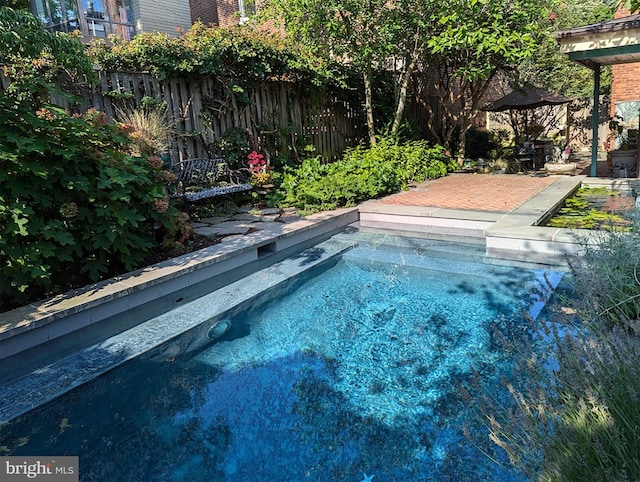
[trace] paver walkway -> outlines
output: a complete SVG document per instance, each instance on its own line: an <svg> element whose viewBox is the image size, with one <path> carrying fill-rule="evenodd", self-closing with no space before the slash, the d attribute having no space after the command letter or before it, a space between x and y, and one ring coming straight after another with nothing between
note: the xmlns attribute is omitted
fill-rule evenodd
<svg viewBox="0 0 640 482"><path fill-rule="evenodd" d="M381 199L379 203L388 204L433 207L449 209L474 210L497 212L509 212L518 207L554 182L554 177L536 177L524 175L496 174L454 174L442 178L426 181L417 188Z"/></svg>

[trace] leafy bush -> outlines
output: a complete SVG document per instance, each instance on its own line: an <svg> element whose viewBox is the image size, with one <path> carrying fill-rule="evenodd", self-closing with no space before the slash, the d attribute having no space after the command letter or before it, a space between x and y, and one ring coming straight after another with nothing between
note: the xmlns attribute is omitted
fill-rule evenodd
<svg viewBox="0 0 640 482"><path fill-rule="evenodd" d="M46 106L34 111L29 102L16 100L0 94L0 183L0 277L6 281L0 287L0 297L3 308L65 288L79 275L94 280L116 268L134 269L165 232L175 235L178 212L170 207L163 185L165 180L160 158L136 157L129 154L131 140L126 133L107 123L104 114L93 112L85 118L79 116L69 117L65 111L52 106Z"/></svg>
<svg viewBox="0 0 640 482"><path fill-rule="evenodd" d="M492 138L492 133L486 131L482 131L472 127L466 134L465 139L465 157L472 159L484 159L488 158L490 152L497 147L497 143Z"/></svg>
<svg viewBox="0 0 640 482"><path fill-rule="evenodd" d="M159 33L142 33L127 41L111 37L109 44L103 40L95 40L89 52L102 69L110 71L148 71L160 79L188 75L214 75L224 83L229 82L228 89L242 90L249 83L271 79L285 79L289 81L305 81L309 85L322 85L329 79L343 78L335 65L330 65L302 50L300 46L287 41L277 33L271 34L248 25L232 28L211 28L198 21L183 36L175 37Z"/></svg>
<svg viewBox="0 0 640 482"><path fill-rule="evenodd" d="M290 169L285 172L282 184L282 203L310 212L353 206L360 202L392 193L405 188L411 182L444 176L448 169L453 169L453 164L450 158L446 156L442 147L432 147L422 140L400 145L390 138L383 138L374 147L367 149L362 146L347 150L341 160L330 164L321 164L318 159L305 160L297 169Z"/></svg>
<svg viewBox="0 0 640 482"><path fill-rule="evenodd" d="M103 114L91 112L86 116L73 116L49 103L52 95L71 97L77 82L92 80L92 62L80 41L70 35L46 32L35 15L0 7L0 63L5 63L5 74L12 80L6 90L0 92L0 240L0 308L5 310L29 301L64 291L78 282L94 281L115 270L135 268L149 250L165 240L171 243L188 232L186 220L170 205L165 188L168 173L163 172L161 159L143 154L133 157L134 131L108 124Z"/></svg>
<svg viewBox="0 0 640 482"><path fill-rule="evenodd" d="M6 7L0 7L0 62L7 77L11 78L12 82L6 90L10 94L25 99L33 100L52 91L59 93L73 92L81 83L95 78L91 59L85 54L85 47L79 39L71 35L46 31L38 18L26 11L16 11Z"/></svg>

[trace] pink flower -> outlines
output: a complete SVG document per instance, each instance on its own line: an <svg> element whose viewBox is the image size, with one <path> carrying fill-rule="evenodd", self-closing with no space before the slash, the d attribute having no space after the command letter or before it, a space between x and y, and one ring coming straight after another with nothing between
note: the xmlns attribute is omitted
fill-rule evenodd
<svg viewBox="0 0 640 482"><path fill-rule="evenodd" d="M248 161L249 171L252 173L260 173L265 172L266 166L266 162L263 155L256 152L257 151L252 151L248 156Z"/></svg>
<svg viewBox="0 0 640 482"><path fill-rule="evenodd" d="M36 112L37 117L44 120L48 120L50 121L56 119L56 115L51 111L45 108L42 108L37 111Z"/></svg>
<svg viewBox="0 0 640 482"><path fill-rule="evenodd" d="M150 156L148 160L149 164L152 168L157 170L162 168L163 164L163 162L161 158L157 156Z"/></svg>

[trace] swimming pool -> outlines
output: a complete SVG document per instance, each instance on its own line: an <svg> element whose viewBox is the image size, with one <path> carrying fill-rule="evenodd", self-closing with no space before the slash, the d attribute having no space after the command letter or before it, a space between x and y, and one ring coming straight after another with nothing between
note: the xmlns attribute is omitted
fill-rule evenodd
<svg viewBox="0 0 640 482"><path fill-rule="evenodd" d="M0 450L11 455L80 455L81 480L360 481L372 476L378 481L523 480L519 475L499 467L463 436L463 426L481 441L483 428L461 395L478 377L498 391L500 377L510 370L510 358L493 337L493 325L516 337L529 337L522 315L539 316L549 287L561 280L563 272L487 264L475 247L414 239L356 233L341 235L274 266L180 308L180 316L196 318L236 290L259 292L269 277L291 271L291 262L302 268L297 276L282 278L260 294L210 318L178 338L154 348L102 376L22 416L0 429ZM146 323L157 327L172 317L169 313ZM323 258L335 243L348 247Z"/></svg>

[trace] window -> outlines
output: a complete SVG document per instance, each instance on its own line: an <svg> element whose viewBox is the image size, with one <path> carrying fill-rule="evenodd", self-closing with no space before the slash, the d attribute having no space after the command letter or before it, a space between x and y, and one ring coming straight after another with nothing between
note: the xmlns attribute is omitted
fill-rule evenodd
<svg viewBox="0 0 640 482"><path fill-rule="evenodd" d="M54 31L70 32L79 29L78 9L75 0L35 0L34 5L35 14L39 17L47 29Z"/></svg>
<svg viewBox="0 0 640 482"><path fill-rule="evenodd" d="M238 0L238 7L240 15L240 22L241 24L248 21L250 15L255 15L256 12L254 0Z"/></svg>
<svg viewBox="0 0 640 482"><path fill-rule="evenodd" d="M134 34L134 30L131 0L33 0L35 13L49 30L69 32L79 29L83 34L93 37L105 38L112 34L129 41Z"/></svg>

